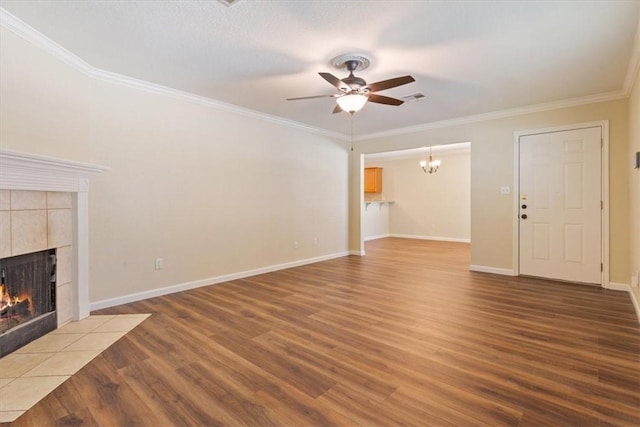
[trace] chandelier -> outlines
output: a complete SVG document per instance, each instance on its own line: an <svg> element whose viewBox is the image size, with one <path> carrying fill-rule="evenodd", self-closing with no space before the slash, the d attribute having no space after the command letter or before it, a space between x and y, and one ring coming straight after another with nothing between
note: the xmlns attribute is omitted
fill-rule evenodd
<svg viewBox="0 0 640 427"><path fill-rule="evenodd" d="M437 172L441 164L441 160L433 160L432 153L432 148L430 145L429 150L429 158L428 162L425 160L420 161L419 164L425 174L426 173L432 174Z"/></svg>

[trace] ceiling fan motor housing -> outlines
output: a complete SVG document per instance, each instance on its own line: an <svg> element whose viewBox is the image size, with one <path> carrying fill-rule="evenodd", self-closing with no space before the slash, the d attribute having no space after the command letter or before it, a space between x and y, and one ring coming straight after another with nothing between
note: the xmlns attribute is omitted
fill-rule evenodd
<svg viewBox="0 0 640 427"><path fill-rule="evenodd" d="M336 68L341 70L345 70L349 72L349 76L345 78L341 79L341 81L348 85L352 91L357 91L366 86L367 82L363 79L353 75L354 71L359 71L368 68L370 64L370 60L366 56L357 54L345 54L334 58L331 61L331 65Z"/></svg>
<svg viewBox="0 0 640 427"><path fill-rule="evenodd" d="M356 91L365 86L366 86L366 82L364 79L357 77L352 74L351 73L348 77L341 79L343 82L350 86L352 90Z"/></svg>

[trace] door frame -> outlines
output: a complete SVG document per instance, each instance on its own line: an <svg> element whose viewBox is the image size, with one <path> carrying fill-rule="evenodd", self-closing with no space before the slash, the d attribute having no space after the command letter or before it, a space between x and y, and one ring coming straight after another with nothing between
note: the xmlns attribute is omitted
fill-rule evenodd
<svg viewBox="0 0 640 427"><path fill-rule="evenodd" d="M520 223L519 219L520 165L520 138L525 136L574 130L589 128L600 127L601 131L602 145L601 162L602 180L601 184L603 207L601 217L601 231L602 235L601 246L601 258L603 266L600 285L604 288L609 288L609 120L598 121L538 129L519 131L514 132L514 155L513 166L514 170L513 193L513 252L512 259L514 275L519 276L519 254L520 244L519 227Z"/></svg>

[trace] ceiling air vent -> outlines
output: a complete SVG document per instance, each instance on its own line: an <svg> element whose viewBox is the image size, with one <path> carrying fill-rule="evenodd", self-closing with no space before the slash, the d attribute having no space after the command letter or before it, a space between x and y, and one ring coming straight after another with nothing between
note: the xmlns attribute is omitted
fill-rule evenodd
<svg viewBox="0 0 640 427"><path fill-rule="evenodd" d="M228 7L233 5L239 2L241 0L217 0L221 3Z"/></svg>
<svg viewBox="0 0 640 427"><path fill-rule="evenodd" d="M427 99L425 95L421 93L416 93L406 96L402 97L402 99L406 102L413 102L424 99Z"/></svg>

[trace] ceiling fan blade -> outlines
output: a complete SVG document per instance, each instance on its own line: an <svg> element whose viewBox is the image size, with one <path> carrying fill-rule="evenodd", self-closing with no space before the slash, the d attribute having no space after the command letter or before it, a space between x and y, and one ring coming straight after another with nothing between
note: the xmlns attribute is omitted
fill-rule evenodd
<svg viewBox="0 0 640 427"><path fill-rule="evenodd" d="M404 76L382 81L377 82L367 85L366 88L368 88L370 92L375 92L384 90L410 83L416 81L412 76L406 75L408 76Z"/></svg>
<svg viewBox="0 0 640 427"><path fill-rule="evenodd" d="M325 73L321 72L318 74L322 77L328 82L340 90L345 91L351 91L351 87L333 75L329 73Z"/></svg>
<svg viewBox="0 0 640 427"><path fill-rule="evenodd" d="M388 105L398 106L403 104L405 102L403 101L398 99L380 95L374 94L369 94L368 97L368 101L370 102Z"/></svg>
<svg viewBox="0 0 640 427"><path fill-rule="evenodd" d="M334 114L339 113L343 111L339 105L336 105L336 106L332 112L332 114Z"/></svg>
<svg viewBox="0 0 640 427"><path fill-rule="evenodd" d="M329 95L324 95L310 96L302 97L288 98L286 99L287 101L296 100L313 99L318 98L332 97L336 97L340 95L335 94L331 94Z"/></svg>

